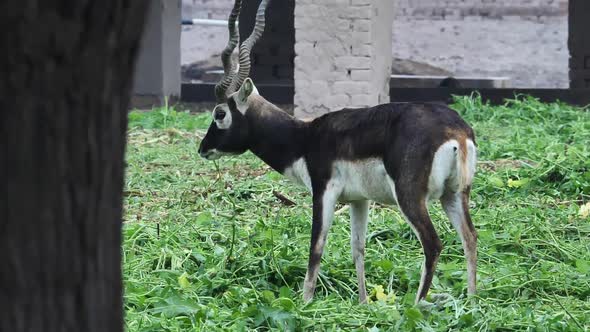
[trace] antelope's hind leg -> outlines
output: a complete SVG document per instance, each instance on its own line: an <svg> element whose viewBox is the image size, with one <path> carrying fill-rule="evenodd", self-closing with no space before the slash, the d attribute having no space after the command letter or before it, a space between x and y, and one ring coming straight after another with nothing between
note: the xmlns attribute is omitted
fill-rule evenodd
<svg viewBox="0 0 590 332"><path fill-rule="evenodd" d="M366 303L367 295L365 281L365 266L364 262L365 256L365 251L366 235L368 220L368 201L364 200L365 201L357 201L350 203L351 240L352 256L355 266L358 283L359 303Z"/></svg>
<svg viewBox="0 0 590 332"><path fill-rule="evenodd" d="M437 234L428 214L425 201L420 201L415 208L406 206L402 209L419 240L423 248L423 252L425 257L422 269L420 284L417 292L416 303L425 298L430 288L436 267L442 248L442 244Z"/></svg>
<svg viewBox="0 0 590 332"><path fill-rule="evenodd" d="M438 259L442 250L442 244L438 236L428 213L426 199L420 195L420 192L410 185L401 185L396 188L398 204L406 218L410 226L418 238L422 246L425 258L423 263L420 283L415 301L416 305L421 300L425 298L430 288ZM418 181L413 182L418 184Z"/></svg>
<svg viewBox="0 0 590 332"><path fill-rule="evenodd" d="M451 223L459 234L462 244L467 264L468 288L468 295L476 294L477 255L477 234L470 217L469 210L469 187L461 192L453 192L445 193L441 199L441 204Z"/></svg>

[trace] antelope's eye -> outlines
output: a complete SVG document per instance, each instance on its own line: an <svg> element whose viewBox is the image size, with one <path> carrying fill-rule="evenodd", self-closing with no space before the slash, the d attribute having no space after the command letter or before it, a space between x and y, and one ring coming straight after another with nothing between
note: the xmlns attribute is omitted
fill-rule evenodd
<svg viewBox="0 0 590 332"><path fill-rule="evenodd" d="M227 113L223 110L219 110L217 111L216 111L214 116L215 120L223 120L225 118L226 114Z"/></svg>

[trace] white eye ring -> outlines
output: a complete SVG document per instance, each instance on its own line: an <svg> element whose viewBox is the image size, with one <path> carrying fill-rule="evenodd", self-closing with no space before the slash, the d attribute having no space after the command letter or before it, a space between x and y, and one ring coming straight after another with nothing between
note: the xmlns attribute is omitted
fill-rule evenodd
<svg viewBox="0 0 590 332"><path fill-rule="evenodd" d="M212 113L212 116L215 122L217 127L220 129L229 129L231 125L232 121L231 111L230 110L227 104L223 103L225 104L220 104L215 107ZM219 117L220 112L221 113L225 113L223 117Z"/></svg>

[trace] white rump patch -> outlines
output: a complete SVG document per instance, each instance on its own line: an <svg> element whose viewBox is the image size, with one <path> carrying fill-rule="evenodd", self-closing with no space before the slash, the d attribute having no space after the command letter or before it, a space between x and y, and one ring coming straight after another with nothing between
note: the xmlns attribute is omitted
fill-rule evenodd
<svg viewBox="0 0 590 332"><path fill-rule="evenodd" d="M445 186L445 181L449 180L448 185L452 186L452 188L456 188L455 191L458 191L459 182L457 166L457 161L459 150L459 143L455 140L450 140L441 145L436 152L433 159L428 186L428 200L432 200L440 198L444 192Z"/></svg>
<svg viewBox="0 0 590 332"><path fill-rule="evenodd" d="M431 171L429 178L428 191L427 199L430 200L439 199L443 194L447 188L454 192L463 190L462 186L470 184L475 172L476 158L476 151L474 143L468 139L466 140L467 156L465 156L465 164L464 170L468 174L461 174L460 147L458 141L453 139L446 142L439 147L434 156ZM461 178L465 179L468 183L462 183Z"/></svg>
<svg viewBox="0 0 590 332"><path fill-rule="evenodd" d="M472 180L476 170L477 158L477 150L474 143L470 140L468 139L466 140L467 152L467 159L466 157L467 164L467 168L470 173L470 175L468 178L470 184Z"/></svg>

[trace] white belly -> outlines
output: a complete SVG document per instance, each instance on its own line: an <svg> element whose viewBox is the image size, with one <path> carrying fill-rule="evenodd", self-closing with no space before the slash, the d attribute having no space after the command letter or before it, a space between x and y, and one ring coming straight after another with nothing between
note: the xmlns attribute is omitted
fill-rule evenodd
<svg viewBox="0 0 590 332"><path fill-rule="evenodd" d="M370 200L385 204L396 204L397 202L394 190L393 180L388 175L381 159L374 158L358 161L338 161L334 163L332 181L340 184L342 191L339 198L340 202L348 202L360 200Z"/></svg>
<svg viewBox="0 0 590 332"><path fill-rule="evenodd" d="M282 175L286 176L290 180L295 183L300 185L304 185L311 193L312 190L311 181L305 160L304 158L300 158L295 161L290 167L286 168Z"/></svg>
<svg viewBox="0 0 590 332"><path fill-rule="evenodd" d="M348 202L362 200L370 200L385 204L396 204L396 199L394 191L393 181L388 175L381 159L374 158L358 161L336 161L333 166L332 177L329 182L331 188L336 188L340 192L338 200L341 202ZM311 182L305 161L302 157L285 170L284 175L288 178L296 183L304 185L311 191Z"/></svg>
<svg viewBox="0 0 590 332"><path fill-rule="evenodd" d="M393 180L387 173L381 158L371 158L357 161L336 161L332 166L332 176L326 189L334 192L341 203L363 200L370 200L385 204L397 204L395 185ZM456 140L449 140L438 148L433 158L426 196L427 200L439 199L446 189L456 191L461 190L458 178L457 156L458 144ZM284 175L295 182L304 185L311 191L312 189L311 181L305 160L301 157L285 170ZM469 183L475 171L476 157L475 147L471 140L467 140L467 149L466 172L470 172L467 177Z"/></svg>

